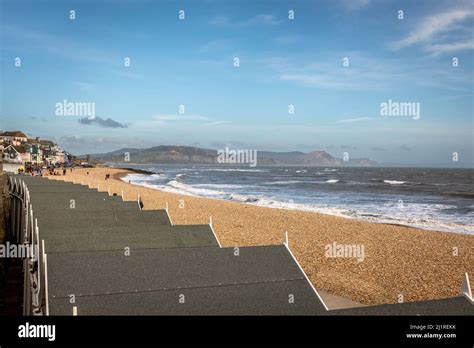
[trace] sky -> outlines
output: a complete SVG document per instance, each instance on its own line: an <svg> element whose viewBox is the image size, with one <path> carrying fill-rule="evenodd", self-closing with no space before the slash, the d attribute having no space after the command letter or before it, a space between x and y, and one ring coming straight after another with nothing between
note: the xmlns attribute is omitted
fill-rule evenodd
<svg viewBox="0 0 474 348"><path fill-rule="evenodd" d="M217 149L225 148L307 152L323 149L339 159L346 153L352 158L366 157L379 162L419 166L473 167L474 5L473 1L308 0L192 0L188 1L104 0L92 1L0 0L1 59L0 130L22 130L30 136L52 139L74 154L101 153L128 147L144 148L159 145L186 145ZM381 104L390 102L419 105L420 115L381 115ZM89 103L95 107L95 115L78 111L70 115L58 111L58 103ZM185 19L178 18L182 9Z"/></svg>

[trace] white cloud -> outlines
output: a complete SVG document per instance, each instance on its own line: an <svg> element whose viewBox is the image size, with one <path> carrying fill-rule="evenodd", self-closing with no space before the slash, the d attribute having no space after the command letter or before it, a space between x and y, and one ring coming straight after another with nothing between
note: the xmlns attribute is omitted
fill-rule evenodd
<svg viewBox="0 0 474 348"><path fill-rule="evenodd" d="M414 85L432 88L462 92L472 92L472 76L464 74L453 74L451 66L434 68L422 62L408 65L402 64L395 58L376 58L357 52L337 52L330 55L322 54L317 59L317 63L311 62L293 61L286 59L268 58L266 65L275 70L278 80L311 88L318 88L328 90L351 91L388 91L399 90L401 85ZM350 60L350 67L343 67L341 57L348 56ZM443 47L444 51L450 47Z"/></svg>
<svg viewBox="0 0 474 348"><path fill-rule="evenodd" d="M474 49L474 41L472 40L467 40L469 41L451 43L435 44L426 47L425 50L435 55L436 55L458 51L472 49Z"/></svg>
<svg viewBox="0 0 474 348"><path fill-rule="evenodd" d="M222 125L229 124L232 122L230 121L212 121L204 124L207 126L218 126Z"/></svg>
<svg viewBox="0 0 474 348"><path fill-rule="evenodd" d="M406 37L391 44L392 49L397 50L418 44L422 44L426 51L437 54L447 52L451 52L464 49L469 49L473 47L472 36L468 42L441 42L442 38L456 31L470 29L465 27L461 24L466 20L474 16L474 11L471 9L455 9L430 16L421 21L419 25L410 32Z"/></svg>
<svg viewBox="0 0 474 348"><path fill-rule="evenodd" d="M194 128L202 126L219 126L231 123L231 121L215 120L205 116L197 115L164 114L157 114L159 115L154 115L148 120L142 120L134 122L134 126L140 128L149 128L159 126L173 125L178 125L185 127L192 127Z"/></svg>
<svg viewBox="0 0 474 348"><path fill-rule="evenodd" d="M156 115L152 116L153 121L165 122L186 121L206 121L210 120L206 117L198 115L184 115L164 114L159 114L161 115Z"/></svg>
<svg viewBox="0 0 474 348"><path fill-rule="evenodd" d="M371 120L376 119L373 117L361 117L357 118L343 119L336 121L336 123L353 123L358 122Z"/></svg>
<svg viewBox="0 0 474 348"><path fill-rule="evenodd" d="M235 21L227 16L219 15L213 18L208 23L212 25L223 26L233 26L240 27L244 26L261 25L273 25L280 24L282 21L278 19L275 15L271 14L260 14L248 19Z"/></svg>
<svg viewBox="0 0 474 348"><path fill-rule="evenodd" d="M279 74L279 79L283 81L293 82L303 86L326 89L345 90L378 90L386 88L386 76L393 70L393 66L374 61L373 59L360 57L356 52L350 55L352 61L357 61L358 63L346 68L342 66L341 55L328 58L317 63L301 64L288 64L275 67Z"/></svg>
<svg viewBox="0 0 474 348"><path fill-rule="evenodd" d="M254 17L249 20L249 24L257 24L272 25L279 24L281 21L276 18L277 17L271 14L260 14Z"/></svg>

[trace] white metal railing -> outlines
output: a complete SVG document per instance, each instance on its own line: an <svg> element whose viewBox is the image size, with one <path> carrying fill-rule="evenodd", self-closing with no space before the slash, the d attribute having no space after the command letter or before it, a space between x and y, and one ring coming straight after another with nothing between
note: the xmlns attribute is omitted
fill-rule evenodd
<svg viewBox="0 0 474 348"><path fill-rule="evenodd" d="M40 231L37 218L35 218L32 204L30 198L30 193L26 182L19 177L9 175L7 182L9 193L12 198L12 212L11 216L12 224L12 238L17 243L22 243L29 252L23 264L24 277L23 306L23 315L49 315L49 310L47 280L47 261L44 246L44 242L40 238Z"/></svg>

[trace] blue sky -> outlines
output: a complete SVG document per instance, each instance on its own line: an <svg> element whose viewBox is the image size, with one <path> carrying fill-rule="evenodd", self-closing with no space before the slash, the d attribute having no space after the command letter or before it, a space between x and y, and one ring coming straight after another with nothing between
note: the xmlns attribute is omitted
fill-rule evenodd
<svg viewBox="0 0 474 348"><path fill-rule="evenodd" d="M191 145L219 149L227 145L234 148L285 151L325 150L338 158L346 151L352 157L368 157L378 161L418 165L473 166L474 5L472 1L392 1L386 0L318 1L314 0L260 1L193 0L189 1L43 1L1 0L1 130L21 129L31 135L54 139L66 149L76 154L105 152L124 147L145 147L163 144ZM381 117L380 104L389 100L420 103L421 115L416 121L411 117ZM55 104L62 101L95 103L96 119L84 121L82 116L56 116ZM452 152L459 152L459 162L452 163ZM185 20L178 20L178 10L185 10ZM130 57L131 67L124 67L124 57ZM289 104L295 105L295 114L288 114ZM295 12L294 20L287 19L289 9ZM399 9L404 10L404 20L397 19ZM69 10L77 12L74 21L69 18ZM234 57L240 58L240 67L234 67ZM343 67L343 57L349 57L349 66ZM458 58L459 66L452 67L453 56ZM16 57L21 58L21 67L14 66ZM185 114L179 114L179 105L185 105Z"/></svg>

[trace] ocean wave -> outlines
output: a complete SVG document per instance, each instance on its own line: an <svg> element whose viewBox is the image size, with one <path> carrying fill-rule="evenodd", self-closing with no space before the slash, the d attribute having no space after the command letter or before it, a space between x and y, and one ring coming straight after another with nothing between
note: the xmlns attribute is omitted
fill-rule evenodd
<svg viewBox="0 0 474 348"><path fill-rule="evenodd" d="M336 183L340 181L337 179L330 179L325 181L327 182L325 183Z"/></svg>
<svg viewBox="0 0 474 348"><path fill-rule="evenodd" d="M166 175L162 174L151 174L153 175L145 174L129 174L123 177L122 176L122 181L126 181L126 182L130 181L134 182L139 181L144 181L142 182L149 181L154 181L158 179L162 179L166 177Z"/></svg>
<svg viewBox="0 0 474 348"><path fill-rule="evenodd" d="M191 185L185 184L176 180L171 180L166 184L165 188L170 187L178 191L177 193L188 194L198 196L204 196L209 197L207 196L213 197L218 196L225 195L228 193L224 191L211 190L209 189L199 188Z"/></svg>
<svg viewBox="0 0 474 348"><path fill-rule="evenodd" d="M384 183L387 183L391 185L401 185L406 183L406 181L389 180L383 180Z"/></svg>
<svg viewBox="0 0 474 348"><path fill-rule="evenodd" d="M233 168L225 169L217 168L214 168L210 169L205 169L202 171L208 171L227 172L268 172L267 170L255 169L241 169Z"/></svg>
<svg viewBox="0 0 474 348"><path fill-rule="evenodd" d="M248 203L255 203L260 201L261 199L261 197L249 195L237 194L234 193L229 195L229 200L231 200Z"/></svg>
<svg viewBox="0 0 474 348"><path fill-rule="evenodd" d="M187 174L181 173L179 175L178 173L175 177L175 180L180 180L180 178L181 178L185 175Z"/></svg>
<svg viewBox="0 0 474 348"><path fill-rule="evenodd" d="M285 185L292 184L303 183L306 181L296 180L289 180L285 181L273 181L263 183L266 185Z"/></svg>
<svg viewBox="0 0 474 348"><path fill-rule="evenodd" d="M199 187L197 188L203 187L207 188L220 189L234 189L249 188L250 186L239 185L233 184L194 184L194 187Z"/></svg>

